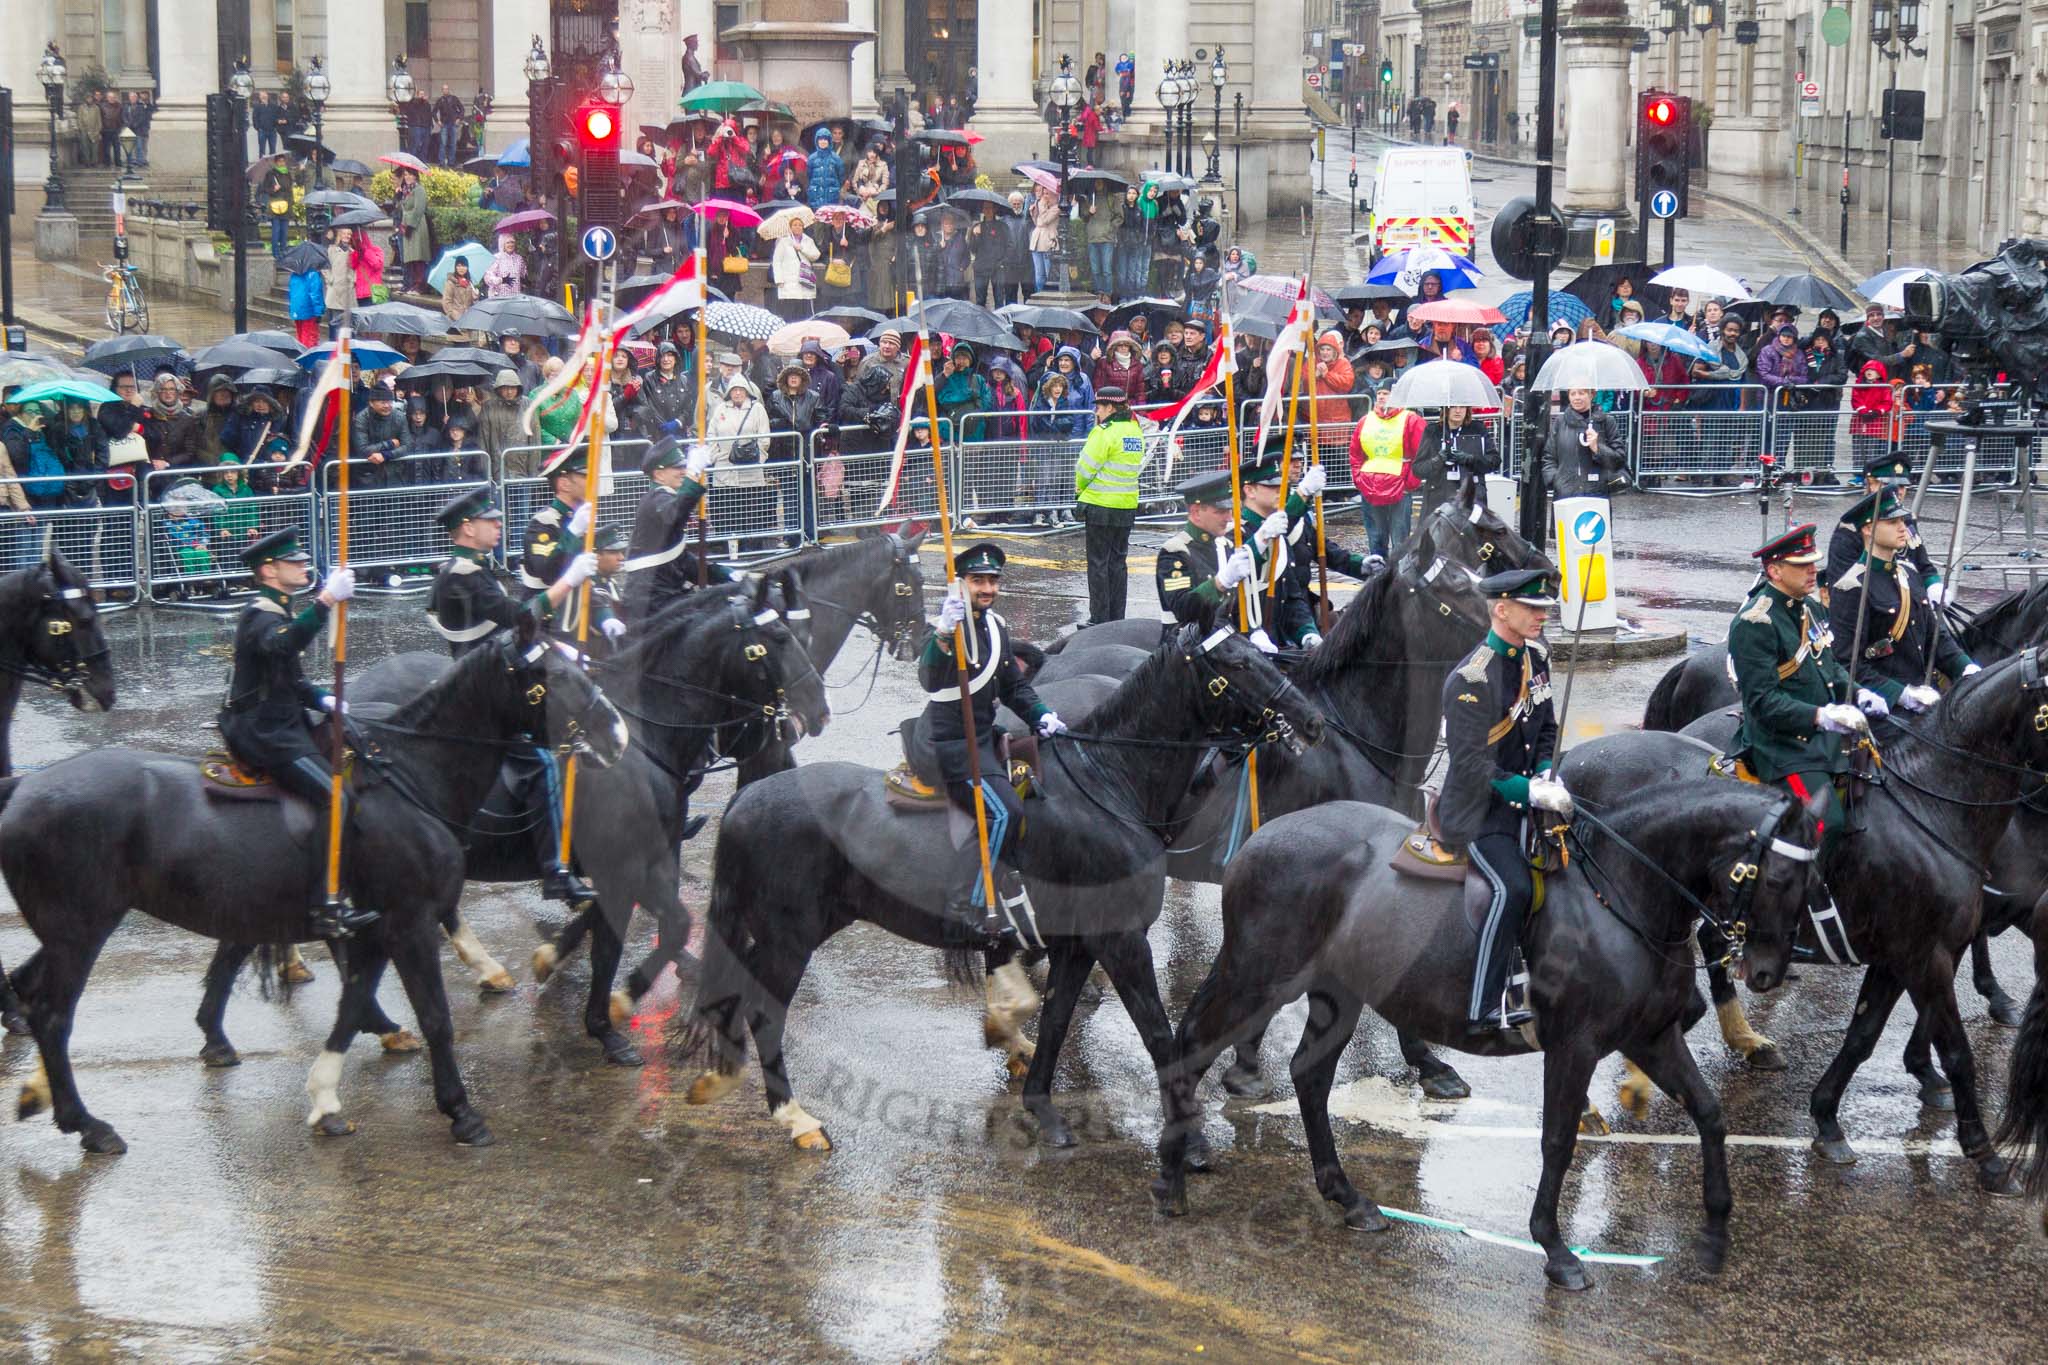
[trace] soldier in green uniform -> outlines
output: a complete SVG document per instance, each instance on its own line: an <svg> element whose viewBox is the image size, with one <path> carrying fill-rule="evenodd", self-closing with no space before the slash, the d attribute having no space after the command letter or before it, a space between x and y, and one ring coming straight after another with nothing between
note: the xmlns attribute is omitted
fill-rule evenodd
<svg viewBox="0 0 2048 1365"><path fill-rule="evenodd" d="M1316 614L1317 596L1317 524L1313 502L1326 488L1326 473L1321 463L1307 466L1283 507L1289 519L1284 541L1285 551L1283 610L1279 626L1286 641L1304 648L1313 648L1322 642ZM1377 555L1362 555L1334 540L1325 540L1324 559L1329 569L1362 582L1385 565L1385 560ZM1276 487L1280 473L1276 464L1270 477Z"/></svg>
<svg viewBox="0 0 2048 1365"><path fill-rule="evenodd" d="M1528 810L1542 809L1571 819L1575 806L1563 783L1552 777L1557 735L1547 654L1540 637L1556 592L1548 568L1509 570L1481 580L1480 593L1489 601L1490 629L1484 641L1446 677L1442 690L1448 768L1436 811L1445 840L1465 847L1473 870L1490 887L1491 899L1481 935L1468 1008L1468 1033L1476 1036L1519 1027L1531 1017L1524 1009L1506 1010L1507 970L1533 899L1534 884L1522 834Z"/></svg>
<svg viewBox="0 0 2048 1365"><path fill-rule="evenodd" d="M1863 554L1864 544L1860 528L1845 515L1832 532L1822 584L1831 588ZM1929 599L1939 607L1946 599L1946 588L1912 517L1906 516L1906 542L1902 555L1928 592ZM1864 464L1864 487L1867 495L1889 487L1895 493L1913 483L1910 462L1906 455L1886 450L1874 456Z"/></svg>
<svg viewBox="0 0 2048 1365"><path fill-rule="evenodd" d="M1231 483L1228 470L1198 474L1178 483L1176 490L1186 504L1186 523L1160 545L1154 566L1163 634L1168 636L1182 625L1201 619L1205 613L1215 608L1218 620L1237 625L1236 587L1252 578L1258 564L1252 545L1231 548Z"/></svg>
<svg viewBox="0 0 2048 1365"><path fill-rule="evenodd" d="M581 446L565 447L541 471L550 480L553 498L530 517L524 536L520 581L529 598L543 593L564 575L582 552L591 517L595 515L595 504L587 498L587 453ZM551 629L560 638L573 644L578 639L581 593L567 595L550 614ZM626 631L626 626L603 598L591 597L592 631L615 643Z"/></svg>
<svg viewBox="0 0 2048 1365"><path fill-rule="evenodd" d="M1864 648L1855 672L1890 704L1908 711L1924 711L1938 701L1940 693L1927 682L1929 661L1952 681L1979 670L1939 619L1929 588L1908 561L1911 540L1910 519L1890 488L1882 488L1856 503L1842 521L1857 528L1865 553L1834 581L1827 610L1835 639L1852 647L1860 635Z"/></svg>
<svg viewBox="0 0 2048 1365"><path fill-rule="evenodd" d="M305 679L299 656L321 634L333 603L350 600L354 586L354 571L345 566L333 570L313 602L293 615L292 596L309 583L311 556L300 547L295 529L285 528L257 540L241 554L257 585L257 596L242 612L234 634L232 679L218 723L228 751L241 765L269 776L277 786L326 813L332 796L332 769L315 738L306 713L337 710L335 696ZM377 921L376 911L352 907L343 895L327 899L323 882L311 899L311 933L323 939L340 939Z"/></svg>
<svg viewBox="0 0 2048 1365"><path fill-rule="evenodd" d="M490 556L502 535L503 516L490 487L463 490L441 507L436 518L452 539L451 556L438 571L426 606L428 618L458 658L527 612L544 616L572 599L578 587L596 572L598 555L578 552L549 587L522 604L509 595ZM508 749L503 779L521 814L519 824L533 832L535 860L543 872L541 887L543 898L565 902L579 909L595 901L595 890L560 860L559 778L552 752L543 744Z"/></svg>
<svg viewBox="0 0 2048 1365"><path fill-rule="evenodd" d="M1763 563L1763 579L1731 622L1727 641L1730 664L1743 705L1743 717L1732 748L1763 782L1785 786L1819 819L1824 842L1842 826L1842 808L1833 780L1849 769L1848 737L1868 732L1866 713L1885 714L1889 708L1879 693L1856 687L1834 652L1835 635L1811 604L1820 556L1812 523L1791 529L1752 552Z"/></svg>
<svg viewBox="0 0 2048 1365"><path fill-rule="evenodd" d="M687 547L692 518L703 501L713 453L709 447L693 446L687 454L675 439L664 439L651 446L641 465L651 484L638 503L626 554L623 614L628 623L637 624L697 586L697 558ZM728 582L729 576L721 566L712 564L706 576L709 582Z"/></svg>

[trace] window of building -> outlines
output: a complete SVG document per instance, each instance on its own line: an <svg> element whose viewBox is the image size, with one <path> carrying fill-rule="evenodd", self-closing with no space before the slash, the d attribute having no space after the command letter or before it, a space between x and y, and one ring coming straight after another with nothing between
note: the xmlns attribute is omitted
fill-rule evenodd
<svg viewBox="0 0 2048 1365"><path fill-rule="evenodd" d="M738 26L740 6L734 3L720 3L715 6L715 26L719 35L715 47L716 61L739 61L740 54L736 47L726 44L723 34L729 29Z"/></svg>
<svg viewBox="0 0 2048 1365"><path fill-rule="evenodd" d="M274 24L276 44L275 65L279 74L290 73L294 64L294 0L274 0L275 8Z"/></svg>
<svg viewBox="0 0 2048 1365"><path fill-rule="evenodd" d="M121 54L125 38L125 0L104 0L102 7L102 21L103 41L101 52L107 54ZM111 70L118 69L119 57L115 56L102 63Z"/></svg>
<svg viewBox="0 0 2048 1365"><path fill-rule="evenodd" d="M430 39L429 6L426 0L408 0L406 7L406 28L405 51L409 57L430 56Z"/></svg>

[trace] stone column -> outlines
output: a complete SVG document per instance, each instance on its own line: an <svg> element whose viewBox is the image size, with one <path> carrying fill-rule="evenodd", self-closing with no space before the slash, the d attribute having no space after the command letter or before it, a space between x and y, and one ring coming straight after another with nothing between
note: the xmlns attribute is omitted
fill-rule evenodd
<svg viewBox="0 0 2048 1365"><path fill-rule="evenodd" d="M1137 145L1132 159L1140 166L1165 165L1164 113L1158 103L1157 88L1163 73L1163 63L1193 58L1188 31L1190 0L1153 0L1147 6L1137 32L1133 115L1122 137ZM1057 70L1058 51L1043 54L1048 75ZM1074 73L1078 80L1085 72L1085 56L1076 52Z"/></svg>
<svg viewBox="0 0 2048 1365"><path fill-rule="evenodd" d="M250 15L249 51L233 55L247 56L250 60L250 69L259 89L281 88L282 84L276 73L275 6L263 0L250 0L248 7Z"/></svg>
<svg viewBox="0 0 2048 1365"><path fill-rule="evenodd" d="M1031 9L1026 3L998 3L981 5L978 18L977 43L978 101L972 127L989 141L976 151L977 164L989 169L1000 182L1007 167L1029 156L1045 155L1050 136L1033 100ZM1084 69L1076 62L1075 73L1078 79Z"/></svg>
<svg viewBox="0 0 2048 1365"><path fill-rule="evenodd" d="M856 118L875 117L878 107L877 60L880 48L878 41L867 41L856 46L850 54L852 89L851 111ZM878 29L878 0L849 0L848 21L857 26L868 29Z"/></svg>
<svg viewBox="0 0 2048 1365"><path fill-rule="evenodd" d="M217 34L214 24L208 23L162 24L159 35L160 86L159 107L152 124L151 166L158 176L203 177L206 169L205 98L218 90Z"/></svg>
<svg viewBox="0 0 2048 1365"><path fill-rule="evenodd" d="M1632 158L1625 141L1633 122L1629 72L1632 44L1640 31L1628 22L1625 5L1616 0L1581 3L1560 36L1562 86L1567 93L1565 116L1569 154L1557 203L1568 225L1567 257L1572 261L1589 260L1595 219L1615 219L1617 260L1627 259L1635 233L1635 214L1628 206L1627 167Z"/></svg>
<svg viewBox="0 0 2048 1365"><path fill-rule="evenodd" d="M741 53L742 79L788 103L801 123L844 114L853 102L849 55L855 47L876 37L874 30L850 23L848 0L747 0L741 11L741 21L724 36Z"/></svg>
<svg viewBox="0 0 2048 1365"><path fill-rule="evenodd" d="M874 23L877 33L874 45L876 69L876 99L880 101L892 98L897 86L909 88L906 51L904 0L874 0L876 13Z"/></svg>
<svg viewBox="0 0 2048 1365"><path fill-rule="evenodd" d="M497 0L488 9L489 34L487 59L482 68L486 86L492 93L493 111L485 132L485 146L497 152L511 142L527 135L528 103L528 82L524 69L535 35L547 45L550 17L548 0Z"/></svg>
<svg viewBox="0 0 2048 1365"><path fill-rule="evenodd" d="M146 83L150 78L148 55L148 0L123 0L123 39L122 50L118 56L120 77L123 84L132 78L137 84ZM108 54L110 66L115 54Z"/></svg>
<svg viewBox="0 0 2048 1365"><path fill-rule="evenodd" d="M398 140L385 88L392 55L387 45L386 13L383 4L330 0L328 35L324 64L332 83L332 93L324 113L325 142L341 156L376 166L375 157L394 150ZM518 87L523 96L524 79L521 75Z"/></svg>

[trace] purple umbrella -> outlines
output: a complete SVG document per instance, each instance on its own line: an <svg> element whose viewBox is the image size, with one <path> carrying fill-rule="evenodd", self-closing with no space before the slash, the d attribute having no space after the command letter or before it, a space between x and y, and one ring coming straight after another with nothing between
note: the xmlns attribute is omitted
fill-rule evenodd
<svg viewBox="0 0 2048 1365"><path fill-rule="evenodd" d="M553 213L540 209L533 209L513 213L499 220L494 226L493 233L514 233L553 224L555 220Z"/></svg>

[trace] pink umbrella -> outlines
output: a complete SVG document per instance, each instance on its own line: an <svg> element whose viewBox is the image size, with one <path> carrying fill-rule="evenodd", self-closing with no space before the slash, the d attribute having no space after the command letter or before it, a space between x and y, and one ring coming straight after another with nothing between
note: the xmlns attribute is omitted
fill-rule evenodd
<svg viewBox="0 0 2048 1365"><path fill-rule="evenodd" d="M708 198L691 207L693 212L705 215L722 213L728 215L731 222L741 226L758 226L761 221L760 215L747 205L728 199Z"/></svg>
<svg viewBox="0 0 2048 1365"><path fill-rule="evenodd" d="M1033 166L1026 165L1019 168L1022 175L1036 185L1042 188L1057 192L1059 188L1059 179L1056 174Z"/></svg>
<svg viewBox="0 0 2048 1365"><path fill-rule="evenodd" d="M818 219L827 223L858 228L871 228L878 222L875 217L856 206L843 204L829 204L816 209L816 215Z"/></svg>
<svg viewBox="0 0 2048 1365"><path fill-rule="evenodd" d="M514 233L548 225L555 221L554 215L546 210L538 209L532 209L514 213L501 218L494 226L493 233Z"/></svg>
<svg viewBox="0 0 2048 1365"><path fill-rule="evenodd" d="M403 151L382 155L377 159L381 162L408 169L424 175L428 168L420 159Z"/></svg>

